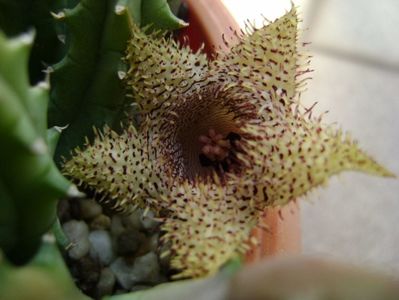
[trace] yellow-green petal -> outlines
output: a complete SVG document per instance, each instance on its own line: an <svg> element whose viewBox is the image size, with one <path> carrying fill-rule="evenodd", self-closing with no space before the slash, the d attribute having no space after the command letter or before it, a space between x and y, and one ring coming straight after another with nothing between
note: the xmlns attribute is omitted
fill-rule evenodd
<svg viewBox="0 0 399 300"><path fill-rule="evenodd" d="M256 224L258 214L247 199L241 194L227 190L217 183L199 182L195 184L186 181L178 186L169 196L171 203L169 207L170 214L160 229L166 232L161 239L170 246L171 267L179 272L173 276L174 279L206 276L216 273L222 265L232 258L244 253L248 248L248 240L250 231Z"/></svg>
<svg viewBox="0 0 399 300"><path fill-rule="evenodd" d="M227 87L234 87L242 90L240 91L248 94L250 100L251 93L259 95L256 100L259 108L264 104L283 106L295 101L296 91L302 82L299 77L309 71L308 66L308 57L300 52L298 45L298 17L295 7L291 7L293 8L282 17L258 30L248 25L247 32L241 36L237 36L238 44L233 46L228 54L219 54L218 58L212 63L210 67L212 75L219 79L222 77L227 83Z"/></svg>
<svg viewBox="0 0 399 300"><path fill-rule="evenodd" d="M150 157L151 150L149 150L145 135L141 135L137 133L134 127L130 126L120 135L107 128L104 129L102 133L97 132L95 141L90 145L88 145L84 151L76 150L74 156L64 164L63 173L84 188L94 192L97 196L106 201L110 201L117 209L125 210L137 206L144 206L152 204L151 200L157 197L163 188L160 171L154 167L154 163Z"/></svg>
<svg viewBox="0 0 399 300"><path fill-rule="evenodd" d="M250 180L257 189L258 195L253 195L261 207L284 205L304 195L316 187L325 184L330 177L344 171L359 171L379 176L390 177L395 176L379 164L371 157L361 150L355 141L341 131L316 121L309 121L299 114L294 116L291 120L276 120L257 126L249 126L246 130L256 137L256 142L247 143L246 150L251 158L247 163L251 166L246 169L247 174L243 175L239 180ZM259 194L264 189L267 195Z"/></svg>
<svg viewBox="0 0 399 300"><path fill-rule="evenodd" d="M133 25L132 30L132 37L128 44L126 60L130 67L127 73L127 83L131 91L133 97L139 106L141 113L146 113L163 105L167 106L174 101L180 96L191 92L198 91L203 84L208 68L208 62L205 54L199 53L194 54L188 47L180 45L172 39L163 34L156 32L148 35Z"/></svg>

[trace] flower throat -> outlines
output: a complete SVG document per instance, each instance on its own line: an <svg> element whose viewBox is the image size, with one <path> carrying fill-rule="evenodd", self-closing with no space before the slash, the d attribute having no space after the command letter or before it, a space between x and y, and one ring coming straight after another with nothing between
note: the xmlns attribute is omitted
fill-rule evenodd
<svg viewBox="0 0 399 300"><path fill-rule="evenodd" d="M197 141L201 144L201 149L200 153L198 157L200 163L202 167L213 167L217 173L232 172L237 169L238 163L236 155L237 151L240 149L239 146L238 141L241 140L241 136L237 133L231 132L225 135L216 131L214 128L210 128L207 135L200 135Z"/></svg>

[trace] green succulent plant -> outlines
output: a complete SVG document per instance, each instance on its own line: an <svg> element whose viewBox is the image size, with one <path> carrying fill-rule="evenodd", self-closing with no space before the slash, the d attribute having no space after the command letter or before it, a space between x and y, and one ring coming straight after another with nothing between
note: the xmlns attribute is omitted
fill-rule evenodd
<svg viewBox="0 0 399 300"><path fill-rule="evenodd" d="M0 74L1 105L0 116L0 132L2 143L0 151L2 162L0 186L1 195L0 208L1 219L0 228L0 246L8 257L15 262L22 263L31 257L40 245L41 236L51 225L55 221L57 198L68 195L75 196L79 193L71 183L60 174L52 158L51 149L58 136L57 128L47 130L47 113L49 86L47 82L42 82L33 87L29 85L29 79L26 70L30 48L33 42L34 34L30 32L8 41L4 35L0 33Z"/></svg>
<svg viewBox="0 0 399 300"><path fill-rule="evenodd" d="M51 235L42 236L54 225L57 237L56 205L59 198L80 196L76 187L61 174L59 168L64 157L63 172L84 190L88 189L115 203L117 207L128 210L138 206L149 207L162 215L163 240L170 245L171 266L179 272L174 278L199 277L216 274L225 263L243 253L249 247L248 236L261 211L266 207L286 204L315 187L325 183L329 176L348 169L354 169L384 176L393 175L362 152L353 141L332 127L322 125L320 119L311 118L308 110L300 110L297 93L302 84L298 77L308 71L297 48L297 19L295 7L282 18L260 30L250 28L247 36L237 36L237 43L227 55L219 53L214 61L208 61L205 55L180 46L161 31L181 28L185 23L173 15L166 0L1 0L0 5L0 134L1 142L0 203L0 295L10 300L28 297L35 299L87 299L75 287ZM161 295L173 298L175 294L182 297L195 288L225 286L237 268L235 261L226 268L234 268L201 281L194 280L163 285L149 292L110 297L116 299L156 299ZM132 121L131 110L141 118L140 125ZM201 147L192 146L199 141Z"/></svg>
<svg viewBox="0 0 399 300"><path fill-rule="evenodd" d="M185 25L184 23L172 15L165 1L132 1L120 0L104 1L82 0L80 4L71 9L62 10L55 14L55 19L59 22L65 24L68 31L67 42L69 46L65 57L58 63L51 67L50 83L53 87L51 91L51 101L49 107L49 126L68 126L61 136L56 152L56 161L62 156L68 156L71 149L83 144L86 137L93 137L93 126L100 128L106 124L116 130L125 116L129 103L123 83L120 78L127 68L122 60L133 22L144 25L150 23L157 27L167 29L175 29Z"/></svg>
<svg viewBox="0 0 399 300"><path fill-rule="evenodd" d="M79 291L74 282L54 241L47 239L41 245L39 250L29 263L21 268L16 267L4 261L0 261L0 287L1 299L6 300L20 300L24 299L41 300L65 300L70 299L81 300L90 299Z"/></svg>

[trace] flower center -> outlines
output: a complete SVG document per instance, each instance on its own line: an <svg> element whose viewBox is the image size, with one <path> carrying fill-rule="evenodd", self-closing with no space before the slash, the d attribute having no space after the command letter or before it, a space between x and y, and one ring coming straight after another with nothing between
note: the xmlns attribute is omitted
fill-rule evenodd
<svg viewBox="0 0 399 300"><path fill-rule="evenodd" d="M183 174L184 177L193 179L197 176L204 177L208 177L214 170L218 175L223 175L223 173L233 171L234 155L236 150L235 143L239 136L239 131L237 126L233 120L234 114L225 109L214 105L211 109L208 108L203 111L198 110L190 112L185 112L184 116L181 117L177 137L177 144L181 146L181 159Z"/></svg>
<svg viewBox="0 0 399 300"><path fill-rule="evenodd" d="M256 119L254 107L246 102L246 98L228 91L222 90L215 84L205 88L199 93L192 94L171 104L160 119L159 130L152 130L161 138L163 147L159 150L165 159L164 164L170 171L171 176L194 180L199 177L204 178L212 178L215 173L222 178L228 173L238 174L243 167L241 162L238 158L243 151L239 145L248 138L240 132L242 125Z"/></svg>
<svg viewBox="0 0 399 300"><path fill-rule="evenodd" d="M232 171L237 163L235 155L239 147L237 141L241 139L241 137L238 133L231 132L225 135L216 131L214 128L210 128L207 135L200 135L198 139L201 146L201 150L198 158L201 166L206 167L212 167L219 173L227 172Z"/></svg>

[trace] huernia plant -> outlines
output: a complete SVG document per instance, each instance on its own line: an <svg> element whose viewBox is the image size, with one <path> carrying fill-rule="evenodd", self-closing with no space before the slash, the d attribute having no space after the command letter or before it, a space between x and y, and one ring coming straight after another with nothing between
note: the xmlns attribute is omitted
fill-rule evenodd
<svg viewBox="0 0 399 300"><path fill-rule="evenodd" d="M0 180L0 247L8 256L11 261L19 263L25 262L30 259L40 246L42 233L47 230L55 220L57 199L64 196L75 196L79 195L77 188L61 175L52 158L52 152L59 134L60 128L47 129L47 112L49 85L45 80L34 86L30 86L26 68L30 49L33 43L34 36L33 32L27 33L17 38L9 40L0 32L0 88L1 92L0 101L0 124L1 146L0 152L2 157Z"/></svg>
<svg viewBox="0 0 399 300"><path fill-rule="evenodd" d="M138 207L149 208L157 213L157 218L161 223L161 239L165 246L161 256L169 256L171 267L177 271L173 278L199 277L213 274L231 258L245 253L251 242L249 235L265 208L285 205L326 182L330 176L346 170L355 170L381 176L394 176L361 150L351 138L340 130L323 123L322 117L312 116L311 109L302 108L299 96L309 70L308 59L298 44L298 17L294 6L286 15L260 29L249 27L245 34L237 34L227 54L219 53L209 62L203 53L195 53L158 32L147 34L133 25L125 59L128 64L128 69L124 78L134 105L138 106L140 123L138 127L127 124L122 132L117 133L108 128L98 128L95 140L83 148L75 150L73 157L64 163L63 172L86 191L94 192L97 198L113 204L115 209L130 210Z"/></svg>

